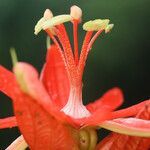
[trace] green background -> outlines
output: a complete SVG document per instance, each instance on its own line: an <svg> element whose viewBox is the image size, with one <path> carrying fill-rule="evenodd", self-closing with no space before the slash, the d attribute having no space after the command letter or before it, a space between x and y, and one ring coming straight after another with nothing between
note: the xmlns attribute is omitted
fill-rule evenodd
<svg viewBox="0 0 150 150"><path fill-rule="evenodd" d="M119 86L123 90L125 97L125 102L123 107L132 105L136 103L149 98L150 94L150 41L150 8L149 10L150 0L82 0L78 1L72 0L0 0L0 64L10 69L12 68L9 50L13 45L16 49L19 60L31 63L40 71L45 59L46 47L45 41L46 37L46 33L41 33L37 36L33 35L34 30L33 30L36 23L42 16L45 9L49 8L53 11L54 15L69 13L70 6L75 4L82 8L83 12L83 22L93 19L100 18L109 18L115 26L111 33L106 35L104 34L97 39L88 59L84 77L83 97L85 104L96 99L109 89L115 86ZM19 135L18 130L14 128L12 129L0 130L0 149L4 149L10 143ZM0 118L12 115L12 103L6 96L0 93ZM82 24L79 29L80 35L79 39L81 44L83 37L85 33L82 29ZM69 26L68 32L73 32Z"/></svg>

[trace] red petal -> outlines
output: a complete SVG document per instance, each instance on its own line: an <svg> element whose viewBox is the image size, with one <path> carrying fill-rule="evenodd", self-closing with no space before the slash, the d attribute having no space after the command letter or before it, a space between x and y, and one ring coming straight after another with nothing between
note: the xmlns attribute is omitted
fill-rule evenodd
<svg viewBox="0 0 150 150"><path fill-rule="evenodd" d="M119 110L112 112L112 117L115 118L119 118L133 116L137 115L139 111L140 111L142 107L146 107L144 106L150 104L150 100L146 100L140 103L127 108Z"/></svg>
<svg viewBox="0 0 150 150"><path fill-rule="evenodd" d="M42 82L39 81L38 77L38 73L35 68L30 65L30 64L20 62L15 65L14 70L16 77L18 83L20 87L23 92L29 95L39 103L45 107L45 109L52 106L51 100L46 90L45 89L45 88L42 83Z"/></svg>
<svg viewBox="0 0 150 150"><path fill-rule="evenodd" d="M75 143L73 138L70 132L70 128L66 127L66 125L63 125L61 121L58 121L55 117L56 115L63 119L64 119L59 112L55 111L54 113L55 105L54 107L50 101L50 99L41 83L38 79L38 75L36 70L30 65L25 63L17 63L15 66L14 70L17 77L17 80L21 88L25 94L17 92L16 95L17 95L13 102L14 105L15 115L16 116L18 125L24 137L31 149L42 149L46 150L53 149L70 149L73 145L75 148Z"/></svg>
<svg viewBox="0 0 150 150"><path fill-rule="evenodd" d="M15 75L14 77L13 73L1 66L0 67L0 91L1 91L11 98L14 99L16 97L15 92L20 91L19 87L18 89L18 84L16 82Z"/></svg>
<svg viewBox="0 0 150 150"><path fill-rule="evenodd" d="M52 149L70 150L72 147L76 147L75 142L75 141L72 136L70 130L67 126L62 124L62 123L55 119L55 117L46 112L41 106L37 104L35 100L32 99L26 95L18 95L18 99L15 100L14 103L15 114L17 119L18 125L26 141L32 150L41 149L47 150Z"/></svg>
<svg viewBox="0 0 150 150"><path fill-rule="evenodd" d="M89 104L86 106L87 108L92 114L91 116L87 118L84 118L77 120L74 121L78 123L77 124L88 126L96 126L103 122L103 121L112 119L112 110L113 110L122 104L123 100L123 96L121 90L118 88L114 88L110 90L106 93L99 99L93 103Z"/></svg>
<svg viewBox="0 0 150 150"><path fill-rule="evenodd" d="M96 126L105 121L111 119L111 113L109 111L105 110L97 110L97 111L93 113L90 117L87 117L79 119L72 119L77 125L86 127L87 126Z"/></svg>
<svg viewBox="0 0 150 150"><path fill-rule="evenodd" d="M124 134L135 136L150 137L150 121L141 119L133 118L128 118L122 119L124 118L118 118L120 119L115 119L110 121L106 121L101 124L100 123L100 127L119 133Z"/></svg>
<svg viewBox="0 0 150 150"><path fill-rule="evenodd" d="M103 140L98 144L96 150L149 150L150 146L150 138L144 138L131 136L116 134L118 133L112 133Z"/></svg>
<svg viewBox="0 0 150 150"><path fill-rule="evenodd" d="M26 63L17 63L15 66L14 71L17 77L17 80L20 86L20 87L24 93L25 93L30 97L33 99L34 99L35 103L39 104L44 110L50 114L53 114L58 119L63 122L67 122L73 125L74 125L73 121L62 112L58 112L57 108L56 108L55 104L52 103L50 98L42 83L38 78L38 74L36 70L30 65ZM21 92L20 93L16 93L16 95L20 94Z"/></svg>
<svg viewBox="0 0 150 150"><path fill-rule="evenodd" d="M17 126L17 124L16 117L7 117L9 118L0 119L0 129L7 128L9 128Z"/></svg>
<svg viewBox="0 0 150 150"><path fill-rule="evenodd" d="M105 149L114 150L119 150L117 149L126 150L146 150L150 149L150 138L145 138L133 136L130 136L114 133L112 134L111 134L98 144L97 149L95 150L107 150ZM150 120L150 104L146 104L148 105L145 105L141 111L139 111L139 114L137 116L138 118Z"/></svg>
<svg viewBox="0 0 150 150"><path fill-rule="evenodd" d="M69 93L69 88L70 90L68 77L64 62L61 56L61 55L56 47L57 46L52 45L48 51L47 53L47 57L45 65L42 72L42 80L45 86L53 101L61 108L65 105L68 99Z"/></svg>
<svg viewBox="0 0 150 150"><path fill-rule="evenodd" d="M104 109L112 111L113 110L120 106L123 102L123 96L122 91L118 88L114 88L112 89L107 92L100 98L93 103L88 104L87 107L88 110L93 113L94 112L100 109Z"/></svg>
<svg viewBox="0 0 150 150"><path fill-rule="evenodd" d="M109 135L100 142L99 143L96 148L96 150L129 150L127 149L123 149L123 145L125 145L128 138L129 137L124 135L124 138L122 139L123 138L118 135L120 134L111 134ZM115 141L116 143L114 147L114 145Z"/></svg>

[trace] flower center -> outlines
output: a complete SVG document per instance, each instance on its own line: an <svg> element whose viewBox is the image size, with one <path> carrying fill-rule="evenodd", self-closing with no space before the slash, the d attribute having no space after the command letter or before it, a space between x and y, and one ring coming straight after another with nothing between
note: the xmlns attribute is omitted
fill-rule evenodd
<svg viewBox="0 0 150 150"><path fill-rule="evenodd" d="M39 34L37 33L41 31L40 30L44 29L57 47L58 50L61 55L64 62L70 83L70 94L68 100L66 104L61 110L62 111L66 114L74 118L81 118L90 116L90 113L83 104L82 101L82 79L84 68L88 54L93 44L96 39L100 34L103 30L106 34L113 26L113 24L109 24L109 20L107 19L97 19L93 21L89 21L84 24L83 27L84 30L87 31L82 46L80 55L79 56L78 47L78 25L81 21L82 14L82 10L78 7L76 6L72 6L70 10L70 14L61 15L53 17L53 15L51 11L47 10L45 11L44 15L39 21L35 27L35 34ZM67 22L71 21L73 25L74 48L73 51L65 27L63 23ZM92 36L95 30L96 31L97 31L93 37Z"/></svg>

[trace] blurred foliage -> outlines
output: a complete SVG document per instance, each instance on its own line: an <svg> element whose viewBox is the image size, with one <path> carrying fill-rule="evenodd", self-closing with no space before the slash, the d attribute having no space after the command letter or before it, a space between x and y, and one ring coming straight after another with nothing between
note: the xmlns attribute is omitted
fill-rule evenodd
<svg viewBox="0 0 150 150"><path fill-rule="evenodd" d="M93 19L100 18L108 18L115 24L115 28L107 35L103 34L95 43L88 59L86 69L84 76L84 93L83 97L85 103L93 100L97 98L110 88L117 86L121 87L124 92L126 101L125 102L126 105L131 105L148 98L150 94L150 90L149 86L150 80L150 37L150 32L149 28L150 22L150 8L149 10L150 0L124 0L126 1L118 0L52 0L0 0L0 64L10 69L12 68L9 50L12 46L16 48L19 60L31 63L40 71L45 59L46 46L45 41L46 37L45 33L41 33L37 36L33 35L33 30L36 23L43 13L46 8L50 8L54 13L56 15L65 13L69 13L69 7L75 4L82 8L83 12L83 22ZM18 134L15 129L10 129L6 130L0 131L0 149L4 149ZM0 118L12 115L12 110L11 101L1 93L0 110ZM85 34L81 26L79 30L80 34L79 41L81 47L81 45L84 34ZM73 31L69 28L69 34Z"/></svg>

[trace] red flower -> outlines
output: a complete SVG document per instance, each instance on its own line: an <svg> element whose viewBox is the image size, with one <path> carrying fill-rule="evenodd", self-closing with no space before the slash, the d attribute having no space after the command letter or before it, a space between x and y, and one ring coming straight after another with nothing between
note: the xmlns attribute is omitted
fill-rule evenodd
<svg viewBox="0 0 150 150"><path fill-rule="evenodd" d="M78 32L77 34L78 25L81 20L82 12L80 8L76 6L72 6L70 15L62 15L54 17L53 16L50 10L46 10L43 17L40 20L35 27L35 35L41 30L44 29L52 40L54 44L50 45L47 51L46 62L39 77L37 71L29 64L21 62L17 62L14 66L13 73L0 66L0 90L12 99L15 117L11 117L0 120L0 128L2 128L18 126L23 136L21 136L13 143L12 143L8 149L17 149L25 148L28 144L31 149L45 149L43 150L56 149L66 150L75 149L95 149L97 141L96 128L101 127L120 133L145 137L150 137L150 122L142 119L132 119L130 123L126 123L126 119L122 119L120 117L134 116L149 100L128 108L126 109L115 111L115 109L121 105L123 101L123 96L121 90L118 88L114 88L110 90L94 103L84 106L82 102L82 78L87 56L96 38L104 31L107 33L113 26L113 24L109 24L109 19L98 19L88 22L83 25L83 29L87 31L82 47L80 55L78 53ZM74 51L72 51L71 45L63 22L71 21L73 25L74 45ZM97 31L95 35L93 31ZM116 120L115 118L120 118Z"/></svg>

